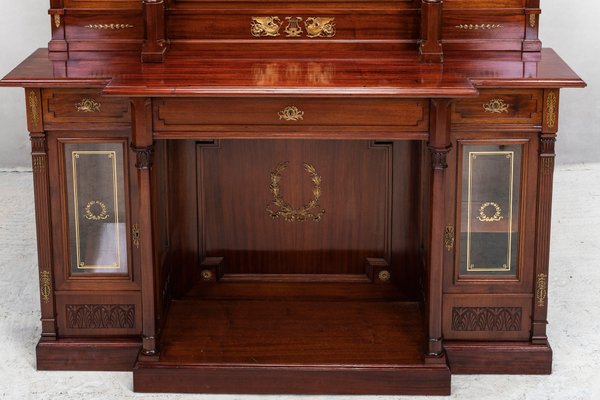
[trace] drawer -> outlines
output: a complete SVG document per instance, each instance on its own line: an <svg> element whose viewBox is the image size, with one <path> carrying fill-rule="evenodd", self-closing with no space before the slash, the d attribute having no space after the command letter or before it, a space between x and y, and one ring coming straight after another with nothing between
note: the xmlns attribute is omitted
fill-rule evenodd
<svg viewBox="0 0 600 400"><path fill-rule="evenodd" d="M131 336L140 334L142 327L142 316L141 297L139 293L125 292L97 292L90 293L80 291L76 292L57 292L56 297L56 310L59 332L61 337L86 336Z"/></svg>
<svg viewBox="0 0 600 400"><path fill-rule="evenodd" d="M482 294L480 295L444 295L443 324L443 338L450 340L529 340L531 336L532 304L533 300L531 295L492 295Z"/></svg>
<svg viewBox="0 0 600 400"><path fill-rule="evenodd" d="M69 44L69 51L102 51L139 50L144 36L144 23L141 12L137 11L129 12L121 11L107 12L97 11L93 13L83 12L69 12L64 16L65 30L65 39Z"/></svg>
<svg viewBox="0 0 600 400"><path fill-rule="evenodd" d="M535 89L519 89L517 90L482 90L479 97L472 99L466 99L458 101L453 105L452 114L452 124L519 124L536 126L541 124L543 107L542 91Z"/></svg>
<svg viewBox="0 0 600 400"><path fill-rule="evenodd" d="M391 126L412 132L423 132L428 130L428 101L419 99L414 100L394 99L280 98L275 99L265 98L250 99L242 98L228 99L167 99L155 101L154 127L155 131L215 131L236 129L251 130L266 130L270 127L280 131L293 128L306 129L313 127L338 129L340 127L387 127Z"/></svg>
<svg viewBox="0 0 600 400"><path fill-rule="evenodd" d="M364 14L349 10L327 10L327 14L305 11L273 8L266 10L258 10L254 13L241 14L239 10L222 12L217 14L173 14L169 16L167 26L168 37L172 40L212 40L267 41L287 41L291 43L303 40L313 41L318 40L334 41L341 40L381 40L385 39L415 42L419 39L420 15L417 10L398 10L374 11Z"/></svg>
<svg viewBox="0 0 600 400"><path fill-rule="evenodd" d="M525 38L525 15L523 10L488 10L484 11L474 10L460 10L448 10L444 12L442 34L445 50L479 50L522 51Z"/></svg>
<svg viewBox="0 0 600 400"><path fill-rule="evenodd" d="M107 9L141 9L143 1L137 0L103 0L100 2L97 0L64 0L64 7L67 9L96 9L100 8Z"/></svg>
<svg viewBox="0 0 600 400"><path fill-rule="evenodd" d="M503 8L507 9L512 8L526 8L526 0L444 0L443 4L444 8L449 10L452 9L494 9Z"/></svg>
<svg viewBox="0 0 600 400"><path fill-rule="evenodd" d="M110 128L116 125L131 125L130 106L128 99L111 97L103 97L98 90L91 89L87 90L75 89L48 89L43 91L42 96L45 129L88 129L99 130L105 124Z"/></svg>

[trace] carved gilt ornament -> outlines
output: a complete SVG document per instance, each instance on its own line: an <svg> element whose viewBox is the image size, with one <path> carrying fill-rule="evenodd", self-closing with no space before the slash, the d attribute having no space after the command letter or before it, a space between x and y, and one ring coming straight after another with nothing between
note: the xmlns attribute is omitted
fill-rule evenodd
<svg viewBox="0 0 600 400"><path fill-rule="evenodd" d="M503 219L501 207L497 203L493 202L486 202L481 205L479 211L479 215L477 219L482 222L497 222ZM487 212L491 207L494 212L495 213L491 215Z"/></svg>
<svg viewBox="0 0 600 400"><path fill-rule="evenodd" d="M291 121L296 121L303 120L304 112L304 111L299 110L297 107L293 106L288 106L283 110L278 113L279 118L280 120Z"/></svg>
<svg viewBox="0 0 600 400"><path fill-rule="evenodd" d="M279 31L280 31L282 22L280 18L276 16L262 16L260 17L251 17L251 34L255 37L275 37L280 35Z"/></svg>
<svg viewBox="0 0 600 400"><path fill-rule="evenodd" d="M304 169L310 177L313 184L313 197L310 201L299 208L295 208L287 202L285 200L281 191L280 184L283 172L287 169L290 163L286 161L279 164L271 173L271 184L269 189L273 197L273 202L265 209L273 219L282 219L289 222L320 221L325 211L320 207L319 202L321 195L321 186L322 178L318 175L314 166L307 163L303 164Z"/></svg>
<svg viewBox="0 0 600 400"><path fill-rule="evenodd" d="M508 113L509 109L509 105L502 99L500 99L496 98L491 100L483 105L483 109L486 111L484 112L493 113L499 114L504 113Z"/></svg>
<svg viewBox="0 0 600 400"><path fill-rule="evenodd" d="M80 102L76 104L76 110L79 112L93 113L100 112L100 110L101 104L93 99L89 98L84 98L80 100Z"/></svg>

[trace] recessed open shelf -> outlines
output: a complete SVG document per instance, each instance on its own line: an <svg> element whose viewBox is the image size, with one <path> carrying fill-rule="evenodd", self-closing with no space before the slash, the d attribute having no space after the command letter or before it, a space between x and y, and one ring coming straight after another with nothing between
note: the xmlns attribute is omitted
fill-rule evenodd
<svg viewBox="0 0 600 400"><path fill-rule="evenodd" d="M404 300L394 292L392 285L352 283L339 284L321 283L219 283L198 285L184 298L172 301L161 339L161 349L158 361L140 362L134 374L136 389L152 391L235 392L254 393L273 392L274 384L281 393L375 393L422 393L425 388L432 394L432 387L439 394L450 393L450 374L446 365L429 365L425 363L425 334L422 308L419 303Z"/></svg>

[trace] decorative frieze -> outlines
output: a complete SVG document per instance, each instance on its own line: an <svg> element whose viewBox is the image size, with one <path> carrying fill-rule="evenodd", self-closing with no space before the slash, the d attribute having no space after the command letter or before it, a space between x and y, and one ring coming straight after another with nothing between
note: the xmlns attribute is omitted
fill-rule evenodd
<svg viewBox="0 0 600 400"><path fill-rule="evenodd" d="M74 329L131 329L135 327L135 306L132 304L66 304L66 314L67 328Z"/></svg>
<svg viewBox="0 0 600 400"><path fill-rule="evenodd" d="M522 319L522 307L454 307L452 310L452 330L457 331L520 331Z"/></svg>

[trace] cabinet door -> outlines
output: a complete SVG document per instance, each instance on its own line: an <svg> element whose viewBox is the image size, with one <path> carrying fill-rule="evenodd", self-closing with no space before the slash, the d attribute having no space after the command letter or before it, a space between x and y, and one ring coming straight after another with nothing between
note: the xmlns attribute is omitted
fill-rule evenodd
<svg viewBox="0 0 600 400"><path fill-rule="evenodd" d="M51 183L55 202L53 209L53 233L56 243L61 245L55 247L55 271L57 282L57 290L137 290L139 274L134 266L131 251L132 226L130 212L129 173L134 170L129 155L128 138L118 133L88 134L57 132L50 135L56 138L49 141L50 151L56 154L55 182Z"/></svg>
<svg viewBox="0 0 600 400"><path fill-rule="evenodd" d="M531 291L533 268L535 197L535 163L537 148L534 134L504 134L484 140L470 139L475 135L468 133L459 134L454 142L455 156L450 161L449 167L456 175L450 178L448 211L450 215L454 214L454 223L447 228L454 233L454 246L448 248L446 259L446 291L458 293L472 292L485 293L489 292L526 293Z"/></svg>

